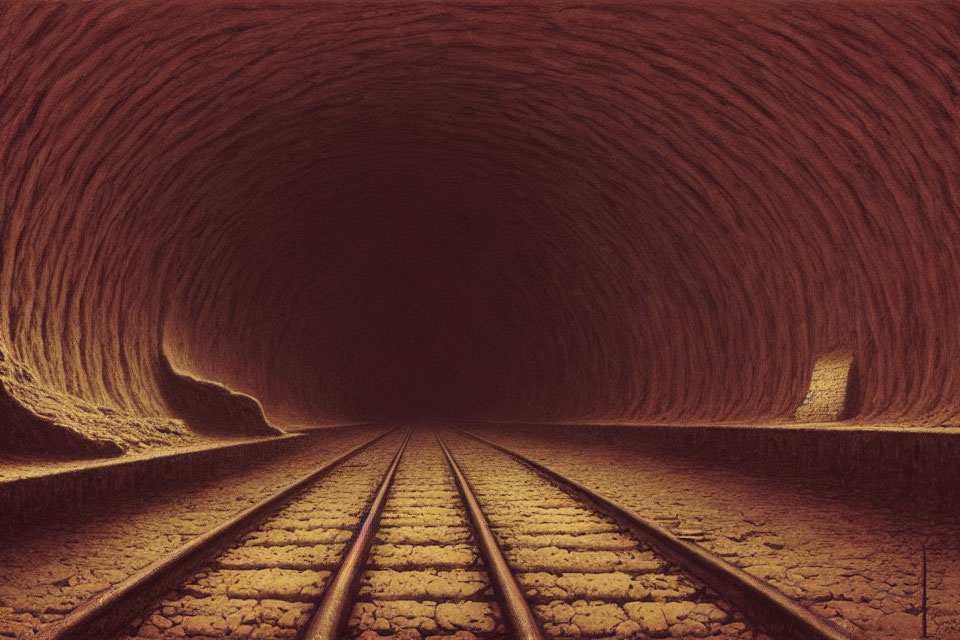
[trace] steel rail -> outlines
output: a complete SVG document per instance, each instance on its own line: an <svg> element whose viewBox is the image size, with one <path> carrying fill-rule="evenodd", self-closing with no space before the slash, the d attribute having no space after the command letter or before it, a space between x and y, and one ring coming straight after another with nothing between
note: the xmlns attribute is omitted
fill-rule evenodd
<svg viewBox="0 0 960 640"><path fill-rule="evenodd" d="M306 629L299 637L303 640L339 640L348 619L359 585L359 580L364 569L395 474L413 430L411 429L406 435L386 473L362 523L339 567L338 571L326 588L323 596Z"/></svg>
<svg viewBox="0 0 960 640"><path fill-rule="evenodd" d="M356 447L296 481L223 523L174 550L103 592L85 601L62 619L41 628L35 637L38 640L86 640L109 637L118 633L145 608L164 594L175 588L216 555L233 540L252 529L268 517L287 501L343 463L380 441L397 429L389 429L378 436Z"/></svg>
<svg viewBox="0 0 960 640"><path fill-rule="evenodd" d="M817 616L767 583L734 566L701 546L680 539L667 529L545 465L512 450L460 429L455 429L460 433L495 449L530 467L559 486L612 517L643 538L660 553L711 588L750 618L768 633L778 638L794 640L852 640L851 637L826 620Z"/></svg>
<svg viewBox="0 0 960 640"><path fill-rule="evenodd" d="M435 436L445 456L471 520L476 537L485 560L488 572L495 583L495 589L514 640L543 640L543 636L522 591L497 544L495 537L469 483L452 454L435 430Z"/></svg>

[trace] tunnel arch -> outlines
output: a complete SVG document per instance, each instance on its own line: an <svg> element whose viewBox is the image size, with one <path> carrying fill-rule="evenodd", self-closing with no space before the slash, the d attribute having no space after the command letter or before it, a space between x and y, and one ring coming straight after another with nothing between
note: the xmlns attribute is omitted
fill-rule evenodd
<svg viewBox="0 0 960 640"><path fill-rule="evenodd" d="M30 383L5 386L21 405L55 404L64 423L84 403L127 416L176 417L163 393L163 357L178 372L253 396L277 425L418 417L500 420L711 422L789 418L801 402L817 356L844 348L858 359L858 420L942 422L958 413L960 235L956 43L960 12L946 3L671 2L610 3L320 3L223 1L195 4L101 1L85 3L10 3L0 8L2 199L0 285L0 352L32 374Z"/></svg>

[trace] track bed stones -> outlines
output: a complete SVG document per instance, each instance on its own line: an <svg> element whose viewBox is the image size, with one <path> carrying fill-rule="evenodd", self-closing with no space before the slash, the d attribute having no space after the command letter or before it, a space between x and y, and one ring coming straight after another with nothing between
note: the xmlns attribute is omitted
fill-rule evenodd
<svg viewBox="0 0 960 640"><path fill-rule="evenodd" d="M338 466L197 573L180 588L166 596L135 622L127 636L127 640L189 638L204 640L210 638L293 639L304 627L337 566L347 544L364 517L366 510L399 443L397 435L387 438Z"/></svg>
<svg viewBox="0 0 960 640"><path fill-rule="evenodd" d="M928 596L928 635L933 638L960 637L960 579L950 579L960 575L960 522L933 493L918 493L904 486L904 493L878 493L874 481L841 483L831 474L813 476L799 471L781 476L776 482L765 482L735 465L703 468L698 459L638 443L630 445L606 441L585 448L571 434L555 433L553 438L492 430L482 436L543 464L659 524L676 535L691 541L775 588L817 616L855 637L876 640L900 640L918 635L920 628L920 547L927 544L929 573Z"/></svg>
<svg viewBox="0 0 960 640"><path fill-rule="evenodd" d="M766 639L719 598L641 541L630 527L612 519L588 497L582 499L564 491L564 478L549 480L501 451L455 436L462 460L454 461L432 433L414 430L397 450L397 435L388 437L328 471L270 515L243 521L252 528L228 548L209 547L205 566L179 587L144 610L127 631L126 640L188 638L199 640L234 638L302 638L305 633L345 639L361 638L500 640L514 635L529 638L689 638ZM484 543L482 554L475 536Z"/></svg>
<svg viewBox="0 0 960 640"><path fill-rule="evenodd" d="M449 438L454 454L472 486L499 543L545 634L557 638L764 638L724 602L612 520L573 497L526 466L493 449L456 435Z"/></svg>
<svg viewBox="0 0 960 640"><path fill-rule="evenodd" d="M505 637L504 624L459 494L441 450L431 432L420 430L413 435L398 469L360 585L359 595L348 622L347 636L365 638L447 638L484 640Z"/></svg>
<svg viewBox="0 0 960 640"><path fill-rule="evenodd" d="M105 494L93 503L83 502L83 514L20 527L18 536L7 536L0 546L0 639L29 639L60 622L88 599L98 596L163 557L315 470L319 466L375 437L375 431L363 428L352 430L338 430L328 437L301 438L301 448L281 456L271 451L261 459L247 461L241 470L222 468L201 481L179 480L164 490L147 485L138 488L137 500ZM131 478L150 474L137 470L149 461L129 460ZM68 483L75 479L68 473L58 481Z"/></svg>

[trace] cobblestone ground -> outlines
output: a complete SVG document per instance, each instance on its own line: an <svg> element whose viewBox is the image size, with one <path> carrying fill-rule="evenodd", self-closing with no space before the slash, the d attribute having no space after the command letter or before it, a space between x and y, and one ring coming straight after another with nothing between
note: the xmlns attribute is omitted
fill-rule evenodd
<svg viewBox="0 0 960 640"><path fill-rule="evenodd" d="M43 626L60 619L83 601L119 582L164 554L235 515L327 461L376 436L381 431L373 429L338 432L333 440L317 439L300 453L252 464L216 479L201 482L187 489L158 492L114 503L104 502L92 505L82 519L70 518L24 529L21 536L0 543L0 638L31 638Z"/></svg>
<svg viewBox="0 0 960 640"><path fill-rule="evenodd" d="M494 450L461 437L445 436L470 483L520 584L534 606L534 612L545 632L552 637L567 638L767 638L749 627L729 606L620 528L615 522L594 512L523 465Z"/></svg>
<svg viewBox="0 0 960 640"><path fill-rule="evenodd" d="M368 640L384 636L409 639L449 637L466 640L504 637L500 613L452 475L433 434L427 430L418 430L409 443L386 504L367 568L361 579L361 590L348 625L348 634Z"/></svg>
<svg viewBox="0 0 960 640"><path fill-rule="evenodd" d="M199 640L226 638L277 639L295 638L299 630L305 625L354 532L362 521L368 506L401 440L402 434L394 434L335 469L256 530L248 534L175 592L168 594L142 618L134 622L127 640L154 638L168 639L189 637Z"/></svg>
<svg viewBox="0 0 960 640"><path fill-rule="evenodd" d="M925 506L922 500L911 501L887 496L878 500L876 490L837 488L826 478L792 477L786 472L774 481L727 468L711 468L701 460L662 455L635 445L595 444L580 447L574 438L547 441L532 434L487 431L486 437L535 459L658 522L679 536L694 541L771 584L856 636L872 639L904 640L920 636L919 573L921 542L929 541L929 637L945 640L960 639L960 525L955 514L946 514Z"/></svg>

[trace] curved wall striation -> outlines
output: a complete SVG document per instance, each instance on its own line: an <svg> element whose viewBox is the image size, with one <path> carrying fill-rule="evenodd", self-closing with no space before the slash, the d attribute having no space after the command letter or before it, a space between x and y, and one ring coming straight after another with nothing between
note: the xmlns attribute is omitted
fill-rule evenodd
<svg viewBox="0 0 960 640"><path fill-rule="evenodd" d="M430 416L528 420L718 421L788 417L803 399L816 356L842 348L855 354L859 373L858 419L942 422L960 409L960 168L957 132L959 9L950 3L672 2L454 2L326 3L242 0L203 2L97 1L69 3L12 2L0 5L0 260L0 348L30 370L38 386L128 415L177 416L165 394L173 369L257 397L275 424Z"/></svg>

